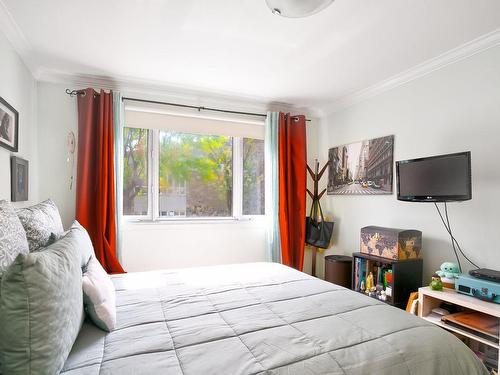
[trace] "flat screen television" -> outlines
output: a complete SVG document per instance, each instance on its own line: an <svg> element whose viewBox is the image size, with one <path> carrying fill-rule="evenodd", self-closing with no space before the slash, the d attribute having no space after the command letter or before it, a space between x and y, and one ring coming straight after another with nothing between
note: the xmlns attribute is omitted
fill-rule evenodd
<svg viewBox="0 0 500 375"><path fill-rule="evenodd" d="M470 200L472 198L471 175L471 152L462 152L451 154L443 155L400 161L396 162L397 186L397 194L398 200L417 202L437 202L460 201Z"/></svg>

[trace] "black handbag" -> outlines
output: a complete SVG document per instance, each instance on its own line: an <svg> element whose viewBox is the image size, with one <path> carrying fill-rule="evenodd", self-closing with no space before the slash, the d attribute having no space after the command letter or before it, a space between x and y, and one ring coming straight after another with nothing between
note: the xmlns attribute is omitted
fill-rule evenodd
<svg viewBox="0 0 500 375"><path fill-rule="evenodd" d="M325 221L322 210L319 200L317 202L313 202L311 209L310 216L306 218L306 237L305 242L310 245L316 247L325 249L329 247L330 242L333 232L334 222L329 222ZM318 208L321 217L321 221L318 221L316 218ZM316 211L315 214L313 217L313 211ZM317 206L316 210L315 209L316 204Z"/></svg>

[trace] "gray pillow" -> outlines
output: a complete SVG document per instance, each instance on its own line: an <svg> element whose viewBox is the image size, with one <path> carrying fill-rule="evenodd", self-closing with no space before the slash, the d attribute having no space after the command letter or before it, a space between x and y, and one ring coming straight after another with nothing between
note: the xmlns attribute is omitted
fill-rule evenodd
<svg viewBox="0 0 500 375"><path fill-rule="evenodd" d="M72 226L68 232L72 232L76 233L78 240L78 249L80 254L81 260L81 268L83 269L89 262L92 256L95 255L93 245L87 231L79 222L75 220Z"/></svg>
<svg viewBox="0 0 500 375"><path fill-rule="evenodd" d="M16 213L10 203L2 199L0 202L0 279L2 275L14 261L18 254L28 254L28 244L25 231Z"/></svg>
<svg viewBox="0 0 500 375"><path fill-rule="evenodd" d="M19 255L9 269L4 274L0 284L1 291L0 308L0 356L1 372L5 374L57 374L61 371L81 327L84 318L82 288L81 256L78 248L80 233L71 230L65 237L41 251Z"/></svg>
<svg viewBox="0 0 500 375"><path fill-rule="evenodd" d="M26 232L30 252L36 251L49 245L51 240L51 234L53 234L57 237L63 235L64 231L60 215L56 205L53 201L49 199L36 205L29 207L17 210L17 214Z"/></svg>

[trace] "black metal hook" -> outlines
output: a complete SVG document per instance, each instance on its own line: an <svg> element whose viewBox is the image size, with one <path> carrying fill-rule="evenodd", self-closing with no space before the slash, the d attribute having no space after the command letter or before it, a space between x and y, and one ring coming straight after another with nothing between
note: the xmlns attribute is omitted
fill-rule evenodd
<svg viewBox="0 0 500 375"><path fill-rule="evenodd" d="M67 89L65 90L66 94L70 95L70 97L79 96L77 95L85 96L86 94L85 90L73 90Z"/></svg>

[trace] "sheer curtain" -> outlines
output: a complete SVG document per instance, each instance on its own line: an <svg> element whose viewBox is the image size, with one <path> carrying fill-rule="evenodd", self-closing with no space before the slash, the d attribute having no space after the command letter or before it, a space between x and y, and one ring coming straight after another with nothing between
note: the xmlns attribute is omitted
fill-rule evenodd
<svg viewBox="0 0 500 375"><path fill-rule="evenodd" d="M280 238L278 212L279 206L279 170L278 159L279 155L278 142L278 134L279 112L268 112L266 120L265 139L265 159L266 177L265 181L266 185L266 197L265 199L267 223L267 248L268 260L274 262L281 262Z"/></svg>
<svg viewBox="0 0 500 375"><path fill-rule="evenodd" d="M123 243L122 238L123 192L123 134L124 112L124 106L122 100L122 94L119 92L113 92L113 103L114 121L113 125L114 131L114 141L115 177L115 198L116 202L115 206L116 234L116 253L119 261L123 263L122 250Z"/></svg>

